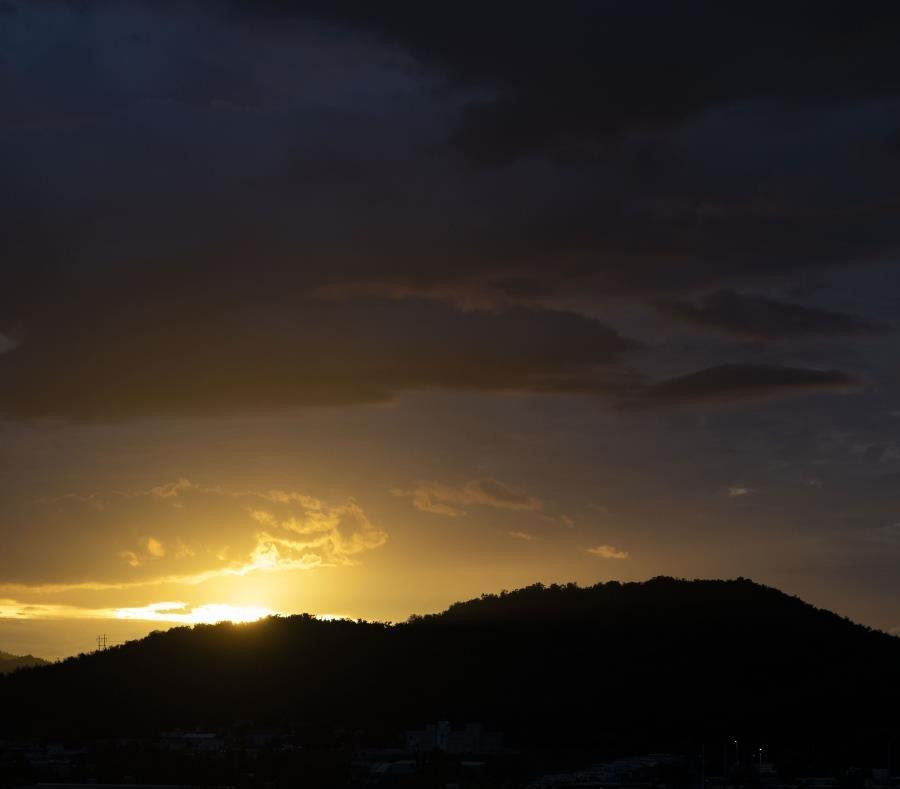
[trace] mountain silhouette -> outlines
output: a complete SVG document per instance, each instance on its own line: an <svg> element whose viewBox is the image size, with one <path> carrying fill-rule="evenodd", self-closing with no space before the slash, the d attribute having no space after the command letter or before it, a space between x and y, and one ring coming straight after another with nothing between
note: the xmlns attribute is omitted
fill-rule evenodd
<svg viewBox="0 0 900 789"><path fill-rule="evenodd" d="M10 673L20 668L27 668L48 665L49 662L31 655L19 656L0 651L0 674L5 674Z"/></svg>
<svg viewBox="0 0 900 789"><path fill-rule="evenodd" d="M696 581L657 578L641 583L610 582L584 588L573 585L534 586L455 604L441 614L413 617L401 624L340 620L323 622L309 615L274 617L250 624L180 627L102 651L0 678L0 732L9 735L140 735L173 728L215 728L241 721L289 726L310 731L357 731L389 736L432 720L478 721L504 732L510 743L617 744L623 748L662 747L746 732L766 742L789 742L797 747L852 748L893 737L900 694L900 640L748 580Z"/></svg>

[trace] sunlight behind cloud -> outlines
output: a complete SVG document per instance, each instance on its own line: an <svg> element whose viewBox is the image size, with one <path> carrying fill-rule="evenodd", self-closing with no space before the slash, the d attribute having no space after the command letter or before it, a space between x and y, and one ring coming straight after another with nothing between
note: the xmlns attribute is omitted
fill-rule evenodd
<svg viewBox="0 0 900 789"><path fill-rule="evenodd" d="M9 599L0 599L0 619L33 620L38 619L49 620L82 619L107 620L112 619L181 624L213 624L224 621L238 623L254 621L280 613L267 608L258 606L238 606L227 604L206 604L195 606L182 602L160 602L138 607L106 608L94 608L66 605L44 604L31 604Z"/></svg>
<svg viewBox="0 0 900 789"><path fill-rule="evenodd" d="M134 608L120 608L115 610L115 618L178 623L185 624L213 624L225 621L236 623L252 622L275 614L271 609L260 607L235 606L226 604L207 604L191 608L187 604L179 602L162 602Z"/></svg>

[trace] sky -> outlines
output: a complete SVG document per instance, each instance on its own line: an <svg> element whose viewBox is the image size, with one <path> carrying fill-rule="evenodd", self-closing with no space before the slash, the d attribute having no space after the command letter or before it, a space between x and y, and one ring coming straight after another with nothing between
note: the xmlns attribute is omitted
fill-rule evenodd
<svg viewBox="0 0 900 789"><path fill-rule="evenodd" d="M539 582L640 580L652 577L750 577L885 631L900 629L900 377L897 372L900 238L900 6L865 2L565 2L557 4L252 0L2 0L0 18L0 650L56 658L173 625L297 612L397 621L487 592Z"/></svg>

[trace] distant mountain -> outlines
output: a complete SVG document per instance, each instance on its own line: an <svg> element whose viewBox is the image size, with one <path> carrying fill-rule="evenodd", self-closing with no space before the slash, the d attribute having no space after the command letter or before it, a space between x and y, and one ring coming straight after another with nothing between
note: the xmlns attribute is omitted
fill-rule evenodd
<svg viewBox="0 0 900 789"><path fill-rule="evenodd" d="M1 651L0 652L0 674L7 674L19 668L35 667L49 665L48 661L30 655L22 656L17 656Z"/></svg>
<svg viewBox="0 0 900 789"><path fill-rule="evenodd" d="M183 627L32 671L0 678L0 729L15 726L5 734L154 733L167 728L217 727L239 720L292 725L311 731L359 731L387 736L430 720L479 721L505 731L509 743L607 744L636 749L712 741L727 733L821 749L878 748L897 733L900 704L900 639L867 628L752 581L691 581L657 578L644 583L534 586L452 605L447 611L395 625L346 621L320 621L308 615L273 618L250 624Z"/></svg>

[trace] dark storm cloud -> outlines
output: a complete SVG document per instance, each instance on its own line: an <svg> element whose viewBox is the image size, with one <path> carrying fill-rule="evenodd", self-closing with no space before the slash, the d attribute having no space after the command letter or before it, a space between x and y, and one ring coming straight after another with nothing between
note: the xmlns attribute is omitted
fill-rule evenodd
<svg viewBox="0 0 900 789"><path fill-rule="evenodd" d="M398 2L374 5L363 0L338 4L305 0L236 3L257 13L308 15L376 33L413 54L424 64L441 72L450 83L464 91L475 89L492 95L468 103L455 141L477 160L500 163L550 147L613 137L637 129L668 128L714 107L759 100L803 105L855 101L895 94L900 86L900 65L892 54L900 13L892 4L864 3L851 8L843 2L744 2L723 4L712 1L686 3L659 1L597 3L586 0L565 3L549 11L545 6L503 2L490 4Z"/></svg>
<svg viewBox="0 0 900 789"><path fill-rule="evenodd" d="M449 141L472 160L492 164L533 162L544 154L557 170L532 174L543 193L520 219L516 233L497 232L505 241L499 255L542 269L531 278L552 293L567 286L599 292L670 289L876 259L897 253L895 178L898 164L871 142L889 137L897 123L900 65L892 52L900 11L886 4L847 5L835 2L767 3L571 2L549 12L540 5L447 3L343 4L280 1L237 5L258 14L317 19L367 32L412 55L423 68L450 87L461 112L448 124ZM531 193L519 170L510 177L503 200L527 201Z"/></svg>
<svg viewBox="0 0 900 789"><path fill-rule="evenodd" d="M774 339L813 335L856 334L873 332L882 328L871 322L847 314L785 302L763 296L725 291L718 291L697 302L680 302L659 305L659 309L664 313L704 328L759 339Z"/></svg>
<svg viewBox="0 0 900 789"><path fill-rule="evenodd" d="M385 401L401 391L435 389L520 392L537 391L605 393L622 387L621 355L633 344L596 321L564 312L516 307L505 312L463 311L439 304L413 301L330 301L281 298L275 293L255 305L249 293L244 303L203 303L166 298L154 304L144 288L140 304L128 305L106 300L99 294L89 303L62 306L25 335L15 349L0 356L0 414L17 419L50 416L89 418L208 414Z"/></svg>
<svg viewBox="0 0 900 789"><path fill-rule="evenodd" d="M140 248L140 258L176 257L188 246L193 267L216 267L218 255L265 245L255 268L277 257L303 269L303 280L376 282L405 293L543 302L562 292L626 293L721 286L732 281L881 258L897 249L895 188L900 162L870 142L891 136L897 125L896 61L882 45L893 22L867 9L852 16L829 3L778 9L771 5L568 4L552 13L519 5L320 3L316 2L148 4L79 3L75 15L63 4L17 5L31 27L44 32L40 49L13 25L3 75L10 132L6 141L11 245L23 259L56 257L119 258ZM545 152L497 173L461 168L447 142L468 132L466 103L479 96L488 106L514 104L548 130L537 134L525 123L500 124L491 137L504 156ZM449 82L457 91L435 92Z"/></svg>
<svg viewBox="0 0 900 789"><path fill-rule="evenodd" d="M640 408L713 403L763 399L794 393L800 394L826 390L843 391L859 386L859 382L846 373L836 370L821 370L786 367L772 365L724 364L659 382L648 387L625 403L626 407Z"/></svg>
<svg viewBox="0 0 900 789"><path fill-rule="evenodd" d="M607 299L682 304L687 294L810 275L840 266L892 261L899 245L896 189L900 160L889 144L900 119L892 7L834 5L570 3L553 10L525 5L238 2L145 3L12 3L1 33L0 215L4 277L0 302L0 412L16 417L200 413L384 400L401 391L428 388L603 394L634 386L631 327L607 328ZM746 317L743 332L786 339L799 318L766 304L767 317ZM804 315L823 335L827 314ZM652 349L641 360L654 380ZM700 304L710 324L717 305Z"/></svg>

